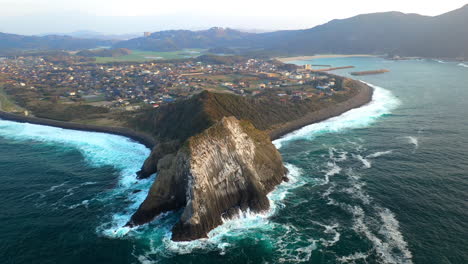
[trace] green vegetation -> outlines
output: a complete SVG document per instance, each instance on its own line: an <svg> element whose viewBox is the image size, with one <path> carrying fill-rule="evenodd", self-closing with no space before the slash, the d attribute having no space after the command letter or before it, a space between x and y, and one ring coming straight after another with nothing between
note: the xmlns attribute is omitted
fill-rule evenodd
<svg viewBox="0 0 468 264"><path fill-rule="evenodd" d="M344 101L356 95L360 88L358 83L348 80L345 84L347 88L328 97L323 98L319 97L314 97L299 101L285 100L281 100L274 91L267 95L259 97L245 97L227 93L218 93L205 91L186 100L163 106L156 110L152 109L144 109L135 113L129 114L123 118L127 119L128 126L155 136L157 138L183 141L189 137L198 133L209 127L215 122L221 119L225 116L234 116L240 120L248 120L258 129L268 131L272 130L292 120L296 120L301 118L307 114L336 104ZM174 120L180 120L180 122L174 122Z"/></svg>
<svg viewBox="0 0 468 264"><path fill-rule="evenodd" d="M91 119L96 118L100 115L109 113L109 109L102 107L97 107L89 105L80 105L72 104L74 105L57 104L41 101L31 105L27 108L32 110L35 116L45 118L62 121L72 121L78 119Z"/></svg>
<svg viewBox="0 0 468 264"><path fill-rule="evenodd" d="M191 49L189 50L183 50L167 52L158 52L150 51L132 50L132 54L116 57L96 57L96 62L99 63L124 62L141 62L157 60L163 60L182 59L191 57L195 57L201 55L206 50L200 49Z"/></svg>
<svg viewBox="0 0 468 264"><path fill-rule="evenodd" d="M0 110L8 112L18 112L23 110L13 102L5 92L1 86L1 83L0 85Z"/></svg>
<svg viewBox="0 0 468 264"><path fill-rule="evenodd" d="M76 54L77 56L90 57L119 57L124 56L131 55L131 50L123 48L117 48L115 49L101 49L87 50L83 50L79 52Z"/></svg>
<svg viewBox="0 0 468 264"><path fill-rule="evenodd" d="M238 56L222 56L210 54L205 54L207 55L202 55L197 58L197 61L203 62L207 64L216 64L220 65L223 64L228 65L232 65L238 63L242 63L248 60L247 59L246 57Z"/></svg>

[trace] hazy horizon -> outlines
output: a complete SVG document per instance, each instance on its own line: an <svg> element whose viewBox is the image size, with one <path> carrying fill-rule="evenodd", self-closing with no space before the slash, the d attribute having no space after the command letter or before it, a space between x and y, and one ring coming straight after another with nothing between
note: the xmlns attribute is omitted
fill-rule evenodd
<svg viewBox="0 0 468 264"><path fill-rule="evenodd" d="M52 34L66 34L78 31L90 31L108 34L131 34L147 31L153 32L162 30L179 29L200 30L216 26L233 28L246 31L253 30L267 31L310 28L327 22L334 19L342 19L365 13L395 11L432 16L439 15L461 7L467 4L466 0L454 0L439 2L421 3L398 0L390 3L383 3L364 0L358 0L351 3L340 3L336 0L331 0L324 3L312 3L304 0L294 1L286 5L278 5L262 0L253 2L242 0L224 5L212 0L202 0L195 3L188 1L167 2L140 0L132 1L132 5L128 5L127 1L117 0L103 0L96 2L86 0L63 3L63 1L55 0L34 1L29 0L0 0L2 7L0 11L0 32L29 35Z"/></svg>

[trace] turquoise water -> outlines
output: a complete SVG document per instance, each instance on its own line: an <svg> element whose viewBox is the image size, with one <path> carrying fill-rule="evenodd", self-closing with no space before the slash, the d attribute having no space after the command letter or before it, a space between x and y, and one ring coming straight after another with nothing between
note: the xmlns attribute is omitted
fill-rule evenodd
<svg viewBox="0 0 468 264"><path fill-rule="evenodd" d="M468 68L458 63L429 61L388 61L378 58L336 58L314 60L312 64L330 64L334 66L354 65L356 71L386 68L391 71L387 74L358 77L375 86L375 96L370 104L335 118L303 128L274 142L279 149L290 172L291 181L278 187L269 197L272 202L272 210L262 215L246 214L212 231L209 239L183 243L170 242L170 230L180 212L165 214L148 225L134 229L121 228L144 197L152 179L137 183L134 175L149 152L145 147L122 137L103 134L74 131L4 121L0 121L0 239L0 263L309 263L468 263L468 121L465 117L468 97ZM349 69L336 72L347 76Z"/></svg>

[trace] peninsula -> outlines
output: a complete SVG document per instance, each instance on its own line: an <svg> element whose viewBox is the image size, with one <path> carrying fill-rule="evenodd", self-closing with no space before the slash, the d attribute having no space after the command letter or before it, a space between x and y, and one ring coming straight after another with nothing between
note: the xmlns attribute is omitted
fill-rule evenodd
<svg viewBox="0 0 468 264"><path fill-rule="evenodd" d="M149 130L160 143L156 146L138 174L139 178L145 178L154 173L158 175L147 197L128 223L131 227L149 222L160 213L184 208L178 223L173 228L172 239L178 241L191 240L206 237L209 231L222 223L222 219L232 217L242 211L260 212L269 209L269 202L266 196L274 187L283 181L287 181L286 172L279 153L270 141L304 126L335 116L351 109L368 103L372 97L372 88L360 82L349 79L343 79L343 88L346 92L340 97L332 97L318 104L311 100L293 104L274 102L266 98L258 100L222 93L203 92L186 101L168 105L150 113L143 113L134 119L135 125Z"/></svg>
<svg viewBox="0 0 468 264"><path fill-rule="evenodd" d="M56 63L35 58L23 58L21 64L42 65L30 76L17 62L4 65L3 88L6 93L3 98L21 104L16 113L0 112L0 118L12 120L67 128L125 135L150 147L152 151L137 174L139 179L146 178L155 173L159 173L145 200L127 223L131 227L148 223L161 213L181 209L183 213L172 231L172 240L185 241L206 237L209 231L222 223L223 219L232 217L243 211L261 212L269 209L269 201L266 195L288 177L280 154L271 141L304 126L336 116L367 103L372 100L372 88L361 82L276 61L268 61L235 57L201 57L196 61L189 61L97 66L78 63L72 66L63 61ZM106 104L86 103L85 98L98 92L106 93L109 100L115 98L107 83L119 88L116 104ZM65 89L62 95L50 96L51 91L58 92L64 82L82 88L73 93ZM36 80L54 72L50 86L39 86L35 84ZM96 89L86 81L91 81L101 89Z"/></svg>

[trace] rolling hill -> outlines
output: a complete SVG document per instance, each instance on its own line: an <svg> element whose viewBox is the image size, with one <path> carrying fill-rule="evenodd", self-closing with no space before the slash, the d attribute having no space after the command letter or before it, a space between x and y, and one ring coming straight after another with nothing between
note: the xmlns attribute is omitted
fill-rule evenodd
<svg viewBox="0 0 468 264"><path fill-rule="evenodd" d="M100 40L96 39L85 39L77 38L66 36L52 35L42 36L28 36L4 33L0 33L0 51L4 52L8 50L76 50L94 48L100 46L108 46L113 45L111 41Z"/></svg>

